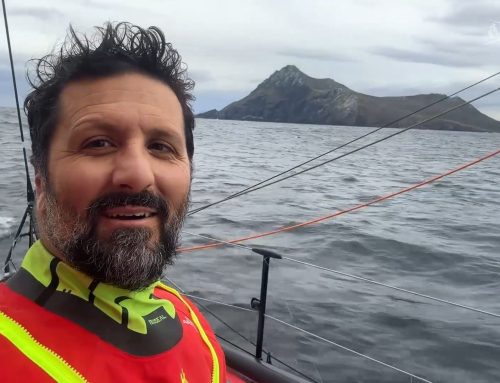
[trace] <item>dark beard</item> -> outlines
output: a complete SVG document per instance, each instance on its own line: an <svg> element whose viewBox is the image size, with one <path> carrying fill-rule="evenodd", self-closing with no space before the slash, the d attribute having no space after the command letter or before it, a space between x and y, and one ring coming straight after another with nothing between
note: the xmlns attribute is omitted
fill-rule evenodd
<svg viewBox="0 0 500 383"><path fill-rule="evenodd" d="M180 232L189 201L189 193L177 211L171 211L165 199L147 190L137 194L115 193L106 195L93 202L87 212L87 217L80 217L71 209L62 209L53 192L47 192L47 213L44 225L48 239L65 257L65 261L94 280L128 290L136 291L144 289L160 279L165 267L173 264L180 242ZM159 239L152 242L153 232L150 228L126 229L114 230L107 239L98 238L98 221L105 209L128 205L141 206L155 209L160 222ZM57 232L61 225L65 225L70 234L60 235L63 231Z"/></svg>

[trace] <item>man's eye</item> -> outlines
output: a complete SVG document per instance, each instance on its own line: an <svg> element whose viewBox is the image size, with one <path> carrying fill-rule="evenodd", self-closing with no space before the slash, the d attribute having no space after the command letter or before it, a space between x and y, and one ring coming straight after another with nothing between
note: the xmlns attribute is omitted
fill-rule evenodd
<svg viewBox="0 0 500 383"><path fill-rule="evenodd" d="M111 143L109 141L100 139L101 140L95 140L91 142L86 146L89 148L99 148L110 147L111 145Z"/></svg>
<svg viewBox="0 0 500 383"><path fill-rule="evenodd" d="M173 151L171 147L167 145L160 143L152 143L149 147L151 150L165 152L171 152Z"/></svg>

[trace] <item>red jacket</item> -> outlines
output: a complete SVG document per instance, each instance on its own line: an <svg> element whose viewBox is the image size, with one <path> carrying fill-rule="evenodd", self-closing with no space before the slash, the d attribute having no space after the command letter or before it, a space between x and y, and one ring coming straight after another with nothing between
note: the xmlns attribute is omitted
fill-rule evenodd
<svg viewBox="0 0 500 383"><path fill-rule="evenodd" d="M212 366L213 362L210 352L193 323L188 309L175 295L156 287L153 295L158 298L166 299L172 302L182 326L182 338L174 347L165 352L151 356L135 356L127 353L104 341L96 335L71 321L49 311L14 291L8 286L2 283L0 287L0 311L21 324L37 341L63 358L89 382L146 382L207 383L211 381ZM50 382L54 381L43 370L30 360L8 340L0 334L0 373L2 382ZM226 372L224 355L209 325L193 304L188 302L198 318L217 354L220 367L220 382L226 383Z"/></svg>

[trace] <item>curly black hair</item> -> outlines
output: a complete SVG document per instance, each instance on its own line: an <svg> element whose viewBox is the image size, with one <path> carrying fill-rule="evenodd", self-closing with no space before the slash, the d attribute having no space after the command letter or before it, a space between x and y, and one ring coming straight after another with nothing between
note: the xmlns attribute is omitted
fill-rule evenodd
<svg viewBox="0 0 500 383"><path fill-rule="evenodd" d="M116 75L128 72L138 72L159 80L169 86L176 95L182 107L187 150L191 162L194 152L193 132L195 123L192 107L194 82L188 76L180 55L165 39L163 32L158 28L153 26L146 29L125 22L117 23L106 22L103 27L95 27L95 33L90 37L76 33L71 24L64 43L59 48L42 58L34 61L34 69L28 73L28 80L33 89L27 96L24 103L25 112L28 118L32 148L31 163L44 179L48 177L48 156L51 139L58 122L58 98L64 88L70 82L86 78L96 78Z"/></svg>

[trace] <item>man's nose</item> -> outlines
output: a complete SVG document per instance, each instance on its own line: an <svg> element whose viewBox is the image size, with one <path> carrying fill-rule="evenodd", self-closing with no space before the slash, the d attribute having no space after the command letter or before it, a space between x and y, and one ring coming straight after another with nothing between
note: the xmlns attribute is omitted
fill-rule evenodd
<svg viewBox="0 0 500 383"><path fill-rule="evenodd" d="M130 145L125 148L120 149L117 156L115 158L115 168L113 172L112 181L114 186L122 190L125 190L137 193L148 188L154 184L154 174L152 168L150 155L146 148L141 145Z"/></svg>

